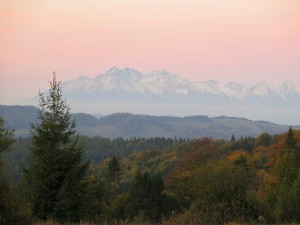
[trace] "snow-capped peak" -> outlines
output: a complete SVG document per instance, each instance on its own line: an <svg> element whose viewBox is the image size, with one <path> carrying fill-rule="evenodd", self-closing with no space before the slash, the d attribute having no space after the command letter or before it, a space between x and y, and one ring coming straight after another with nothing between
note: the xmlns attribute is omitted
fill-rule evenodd
<svg viewBox="0 0 300 225"><path fill-rule="evenodd" d="M210 80L201 82L193 82L178 76L165 70L158 70L147 73L142 73L132 68L120 69L116 67L113 67L106 72L90 79L86 77L82 76L77 79L69 81L63 83L64 90L70 92L78 90L84 90L90 93L97 91L96 93L117 90L121 90L130 93L139 94L143 96L151 95L160 96L168 96L173 95L176 99L176 96L200 95L205 93L237 99L241 101L249 97L258 97L265 99L275 96L279 96L282 100L287 100L287 96L291 93L296 93L300 94L300 89L295 86L292 82L286 81L276 86L270 85L264 81L259 82L253 85L249 85L245 84L232 82L225 84L214 80Z"/></svg>
<svg viewBox="0 0 300 225"><path fill-rule="evenodd" d="M110 68L105 74L113 74L119 71L120 71L118 67L114 66Z"/></svg>

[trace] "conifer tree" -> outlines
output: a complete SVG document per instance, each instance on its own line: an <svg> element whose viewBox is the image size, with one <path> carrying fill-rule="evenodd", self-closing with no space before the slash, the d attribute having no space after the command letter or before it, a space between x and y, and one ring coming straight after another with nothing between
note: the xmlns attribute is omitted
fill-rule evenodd
<svg viewBox="0 0 300 225"><path fill-rule="evenodd" d="M295 140L293 131L291 127L290 127L288 132L287 137L285 141L285 145L287 149L292 149L296 147L296 140Z"/></svg>
<svg viewBox="0 0 300 225"><path fill-rule="evenodd" d="M18 222L17 217L14 213L14 209L12 197L13 195L10 183L8 181L5 177L3 173L3 162L0 156L0 224L13 224L14 222ZM3 152L8 151L10 146L14 141L13 136L14 132L15 131L4 127L4 121L0 116L0 154Z"/></svg>
<svg viewBox="0 0 300 225"><path fill-rule="evenodd" d="M300 204L298 203L299 197L300 178L300 174L299 153L296 145L297 143L293 131L290 127L287 136L285 140L285 148L281 153L280 157L280 161L277 173L278 173L277 198L275 210L275 217L278 222L300 222L300 217L298 216L300 209Z"/></svg>
<svg viewBox="0 0 300 225"><path fill-rule="evenodd" d="M76 125L70 112L70 108L62 98L62 91L60 86L60 82L56 82L55 73L52 81L49 81L50 85L49 95L46 97L41 93L39 94L40 98L38 112L38 119L35 123L31 125L32 147L30 150L30 162L27 169L24 168L25 178L29 188L29 192L31 200L33 216L40 219L46 219L50 218L62 221L75 221L80 219L82 210L80 208L83 199L84 189L83 179L85 178L88 167L88 163L84 161L84 155L83 148L78 142L78 136L75 129Z"/></svg>
<svg viewBox="0 0 300 225"><path fill-rule="evenodd" d="M129 192L129 202L128 207L129 213L128 211L129 218L133 218L134 216L138 216L140 212L145 218L143 219L149 220L153 222L158 222L161 218L162 214L169 214L167 207L168 206L164 204L168 202L167 196L162 193L164 189L164 185L162 177L160 174L155 174L151 176L146 172L142 174L139 170L134 179Z"/></svg>
<svg viewBox="0 0 300 225"><path fill-rule="evenodd" d="M231 142L237 141L236 140L234 134L233 134L231 138Z"/></svg>
<svg viewBox="0 0 300 225"><path fill-rule="evenodd" d="M3 118L0 117L0 153L1 153L8 150L10 146L11 145L13 144L15 140L14 141L13 134L14 136L14 131L13 129L5 128L4 126L4 122Z"/></svg>
<svg viewBox="0 0 300 225"><path fill-rule="evenodd" d="M120 165L118 159L114 156L110 159L108 167L108 179L110 191L112 195L112 199L118 194L119 188L120 179L121 171Z"/></svg>

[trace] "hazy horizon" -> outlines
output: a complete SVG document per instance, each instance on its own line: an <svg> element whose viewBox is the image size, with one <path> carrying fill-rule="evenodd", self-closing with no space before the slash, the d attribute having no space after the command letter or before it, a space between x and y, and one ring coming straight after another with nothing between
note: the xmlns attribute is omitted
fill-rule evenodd
<svg viewBox="0 0 300 225"><path fill-rule="evenodd" d="M61 85L64 97L70 105L72 112L77 112L93 114L109 114L123 112L138 114L154 115L159 116L170 115L183 117L195 115L244 117L253 120L263 120L273 122L280 124L287 124L291 125L300 124L299 115L300 109L297 103L300 95L300 87L286 82L278 86L273 86L262 82L252 85L236 83L230 83L226 84L214 81L194 82L182 78L166 71L155 71L148 74L129 68L121 69L113 68L105 73L90 79L85 77L81 77L77 79L64 82ZM34 105L38 105L38 96L36 96L21 104Z"/></svg>
<svg viewBox="0 0 300 225"><path fill-rule="evenodd" d="M164 69L181 77L192 81L215 80L225 83L232 81L240 83L252 83L264 81L273 85L288 80L300 86L300 22L300 1L292 0L254 0L250 1L230 0L226 1L220 0L185 1L181 0L147 1L112 0L108 1L73 1L63 0L57 1L12 0L8 1L0 1L0 33L0 104L16 104L37 94L39 90L44 90L49 87L48 82L52 77L52 72L56 71L58 80L67 81L83 75L91 78L107 71L113 66L121 68L130 67L145 73Z"/></svg>

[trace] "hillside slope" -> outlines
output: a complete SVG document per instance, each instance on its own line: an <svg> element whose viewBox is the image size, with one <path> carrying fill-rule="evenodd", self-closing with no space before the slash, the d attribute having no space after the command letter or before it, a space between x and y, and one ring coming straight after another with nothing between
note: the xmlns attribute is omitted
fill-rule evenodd
<svg viewBox="0 0 300 225"><path fill-rule="evenodd" d="M256 136L263 132L267 132L271 134L275 134L284 132L288 130L288 126L280 125L262 121L253 121L243 118L227 117L223 116L210 118L207 116L195 116L183 117L161 116L136 115L128 113L118 113L109 115L98 119L91 115L82 113L74 114L77 125L77 131L81 134L92 136L99 136L111 138L124 137L122 138L143 137L165 137L190 138L205 137L222 138L229 139L233 134L237 137ZM29 135L30 123L36 121L36 116L37 108L30 106L8 106L0 105L0 116L4 118L7 127L16 129L16 136L25 136Z"/></svg>

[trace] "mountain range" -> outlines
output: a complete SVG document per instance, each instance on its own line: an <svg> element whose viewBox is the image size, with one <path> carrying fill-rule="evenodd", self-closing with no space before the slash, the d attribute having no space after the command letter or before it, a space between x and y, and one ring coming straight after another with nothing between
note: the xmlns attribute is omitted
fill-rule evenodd
<svg viewBox="0 0 300 225"><path fill-rule="evenodd" d="M143 73L131 68L119 69L113 66L110 70L93 78L82 76L76 79L63 82L62 85L63 95L67 100L74 112L83 112L93 114L109 114L119 112L127 112L140 114L157 115L187 116L197 114L213 116L225 115L237 117L246 117L255 120L266 120L282 124L300 124L300 106L299 102L300 98L300 88L288 80L278 85L271 85L262 81L252 85L233 82L226 83L226 84L212 80L199 82L193 82L163 70L154 71L149 73ZM30 103L36 105L37 99L33 98Z"/></svg>
<svg viewBox="0 0 300 225"><path fill-rule="evenodd" d="M88 114L82 113L73 114L76 121L78 133L89 136L98 136L110 138L116 138L120 137L127 138L139 137L144 138L158 137L173 138L191 138L208 137L230 139L233 133L236 137L257 136L263 132L267 132L271 134L279 134L287 131L290 127L283 125L279 125L263 121L253 121L243 118L227 117L223 116L215 117L210 117L201 115L195 116L180 117L168 116L159 116L137 115L126 113L117 113L98 118ZM29 136L30 123L37 121L37 108L32 106L10 106L0 105L0 117L4 118L6 127L14 128L16 136ZM295 126L296 130L300 128Z"/></svg>

